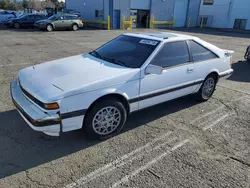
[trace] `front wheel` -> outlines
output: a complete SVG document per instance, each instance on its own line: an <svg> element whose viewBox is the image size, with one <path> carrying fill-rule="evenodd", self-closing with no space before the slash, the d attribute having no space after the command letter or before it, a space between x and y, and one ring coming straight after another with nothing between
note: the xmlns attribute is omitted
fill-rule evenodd
<svg viewBox="0 0 250 188"><path fill-rule="evenodd" d="M21 27L20 23L14 23L14 27L15 29L19 29Z"/></svg>
<svg viewBox="0 0 250 188"><path fill-rule="evenodd" d="M199 100L201 101L205 101L209 100L212 96L215 90L217 82L216 76L212 74L208 76L203 83L198 93Z"/></svg>
<svg viewBox="0 0 250 188"><path fill-rule="evenodd" d="M127 112L123 104L118 100L114 98L109 98L111 99L105 99L97 102L97 103L93 105L87 114L84 123L84 128L88 136L89 137L95 139L106 139L113 136L118 133L123 127L126 121L127 117Z"/></svg>
<svg viewBox="0 0 250 188"><path fill-rule="evenodd" d="M53 31L53 26L50 24L49 23L46 27L46 30L49 32Z"/></svg>

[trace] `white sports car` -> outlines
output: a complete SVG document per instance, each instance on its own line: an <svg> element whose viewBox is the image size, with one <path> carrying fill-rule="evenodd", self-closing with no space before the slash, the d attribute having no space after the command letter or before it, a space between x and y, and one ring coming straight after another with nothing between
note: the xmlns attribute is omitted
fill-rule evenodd
<svg viewBox="0 0 250 188"><path fill-rule="evenodd" d="M219 79L228 77L234 72L231 68L232 56L233 51L225 50L219 48L196 37L184 35L168 33L143 33L139 34L124 34L116 38L97 49L92 52L53 61L29 67L20 71L18 75L18 79L11 82L11 93L13 101L18 111L30 127L36 131L40 131L52 136L59 136L61 132L66 132L83 128L89 136L93 138L104 139L116 134L121 130L125 123L128 115L132 112L167 101L190 94L196 94L199 99L203 101L207 100L212 96Z"/></svg>

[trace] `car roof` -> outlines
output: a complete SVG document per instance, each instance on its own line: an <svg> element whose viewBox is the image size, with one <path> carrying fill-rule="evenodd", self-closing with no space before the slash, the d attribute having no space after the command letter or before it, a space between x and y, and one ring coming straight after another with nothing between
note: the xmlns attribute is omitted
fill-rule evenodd
<svg viewBox="0 0 250 188"><path fill-rule="evenodd" d="M163 32L152 32L148 33L127 33L123 35L138 37L141 38L145 38L150 39L163 41L164 40L173 39L174 41L174 39L178 40L182 39L184 40L196 38L197 37L195 37L188 35L179 34L175 33Z"/></svg>
<svg viewBox="0 0 250 188"><path fill-rule="evenodd" d="M61 13L57 13L57 15L62 16L76 16L78 15L68 13L64 13L60 12Z"/></svg>

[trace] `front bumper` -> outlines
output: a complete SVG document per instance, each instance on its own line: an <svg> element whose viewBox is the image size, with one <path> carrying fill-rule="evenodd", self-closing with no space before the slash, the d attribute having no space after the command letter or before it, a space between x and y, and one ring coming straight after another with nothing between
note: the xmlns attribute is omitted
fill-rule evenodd
<svg viewBox="0 0 250 188"><path fill-rule="evenodd" d="M23 94L21 89L17 81L16 80L11 82L11 96L14 104L18 111L22 117L26 122L33 130L43 132L51 136L59 136L61 128L61 119L59 114L48 114L42 110L34 104Z"/></svg>

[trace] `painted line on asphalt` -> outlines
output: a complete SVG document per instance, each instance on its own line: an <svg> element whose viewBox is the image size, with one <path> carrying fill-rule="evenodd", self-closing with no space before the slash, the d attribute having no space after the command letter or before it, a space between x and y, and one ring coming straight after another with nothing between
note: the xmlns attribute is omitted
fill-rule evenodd
<svg viewBox="0 0 250 188"><path fill-rule="evenodd" d="M205 114L200 117L197 118L190 122L191 124L195 123L195 122L200 120L215 113L218 112L218 111L223 109L224 108L226 107L224 106L220 106L220 107Z"/></svg>
<svg viewBox="0 0 250 188"><path fill-rule="evenodd" d="M229 116L229 114L227 114L223 116L215 121L211 124L203 128L203 131L205 131L212 128L213 127L223 120Z"/></svg>
<svg viewBox="0 0 250 188"><path fill-rule="evenodd" d="M190 122L190 124L196 123L195 122L207 117L215 113L216 113L224 108L225 108L224 104L223 106L221 106L216 109L209 112L205 114L200 117L197 118ZM242 96L240 97L235 99L228 104L231 104L235 102L240 101L244 99L250 97L248 96Z"/></svg>
<svg viewBox="0 0 250 188"><path fill-rule="evenodd" d="M151 166L153 165L172 152L183 146L190 141L187 139L183 141L176 145L169 151L167 151L163 153L149 162L139 168L133 172L131 174L127 175L120 180L115 183L111 186L111 188L115 188L119 186L124 183L128 182L131 178L135 176L141 172L146 170L147 169Z"/></svg>
<svg viewBox="0 0 250 188"><path fill-rule="evenodd" d="M126 154L112 162L100 168L81 178L76 181L69 184L64 187L67 188L75 188L75 187L83 185L88 182L105 174L115 169L120 166L122 166L128 162L134 160L140 156L141 155L143 155L143 153L139 153L143 150L148 148L154 144L158 141L163 140L169 136L172 132L173 131L169 131L169 132L155 139L143 146L138 148L127 154ZM137 154L137 153L141 154L138 156L132 157Z"/></svg>

